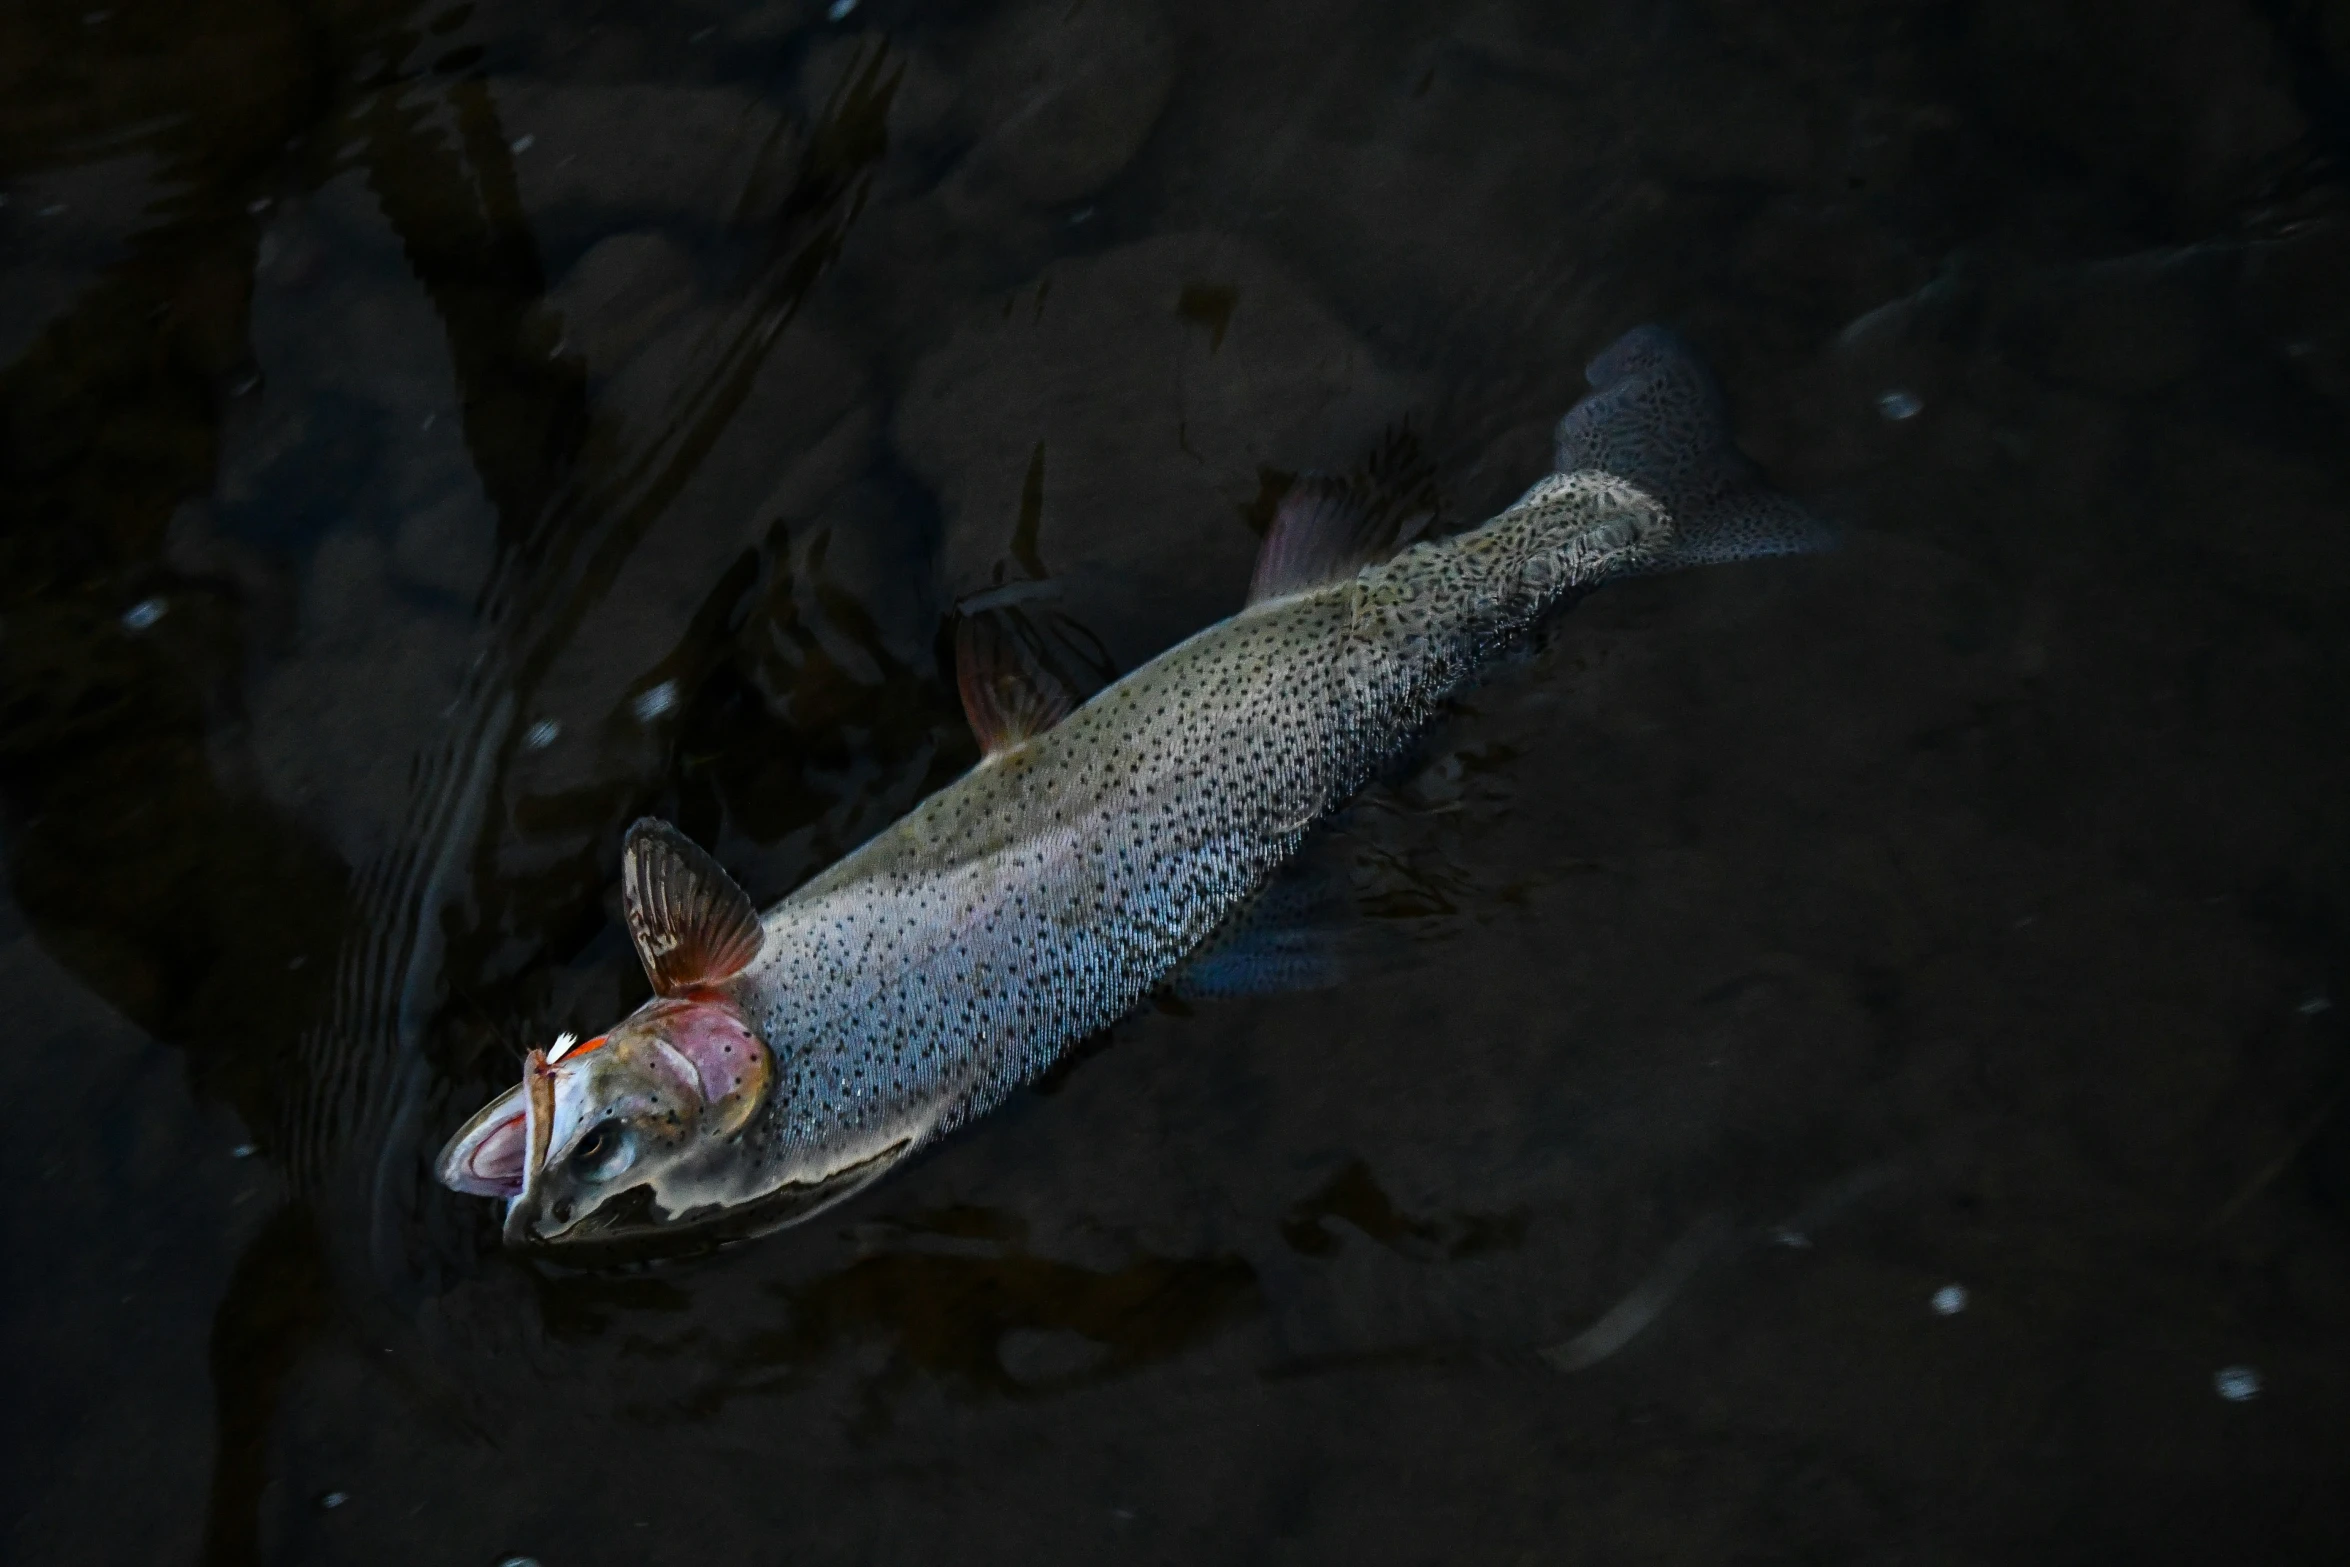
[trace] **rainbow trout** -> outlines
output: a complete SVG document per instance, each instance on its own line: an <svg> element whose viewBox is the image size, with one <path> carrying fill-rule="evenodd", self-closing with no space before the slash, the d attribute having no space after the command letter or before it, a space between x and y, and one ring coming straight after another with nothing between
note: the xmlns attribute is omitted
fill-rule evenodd
<svg viewBox="0 0 2350 1567"><path fill-rule="evenodd" d="M1643 327L1618 340L1587 368L1593 390L1558 426L1556 470L1482 527L1366 562L1372 531L1336 488L1300 485L1268 534L1246 607L1111 684L1073 711L1008 643L962 643L958 682L987 754L972 771L762 915L709 856L662 822L632 827L622 856L626 918L656 996L602 1037L529 1053L522 1082L474 1116L440 1155L439 1176L457 1191L506 1198L509 1245L608 1242L645 1234L773 1229L845 1198L931 1139L992 1107L1078 1040L1133 1010L1257 891L1315 824L1351 797L1488 658L1573 594L1626 574L1817 548L1826 533L1806 512L1768 490L1731 442L1722 394L1699 360L1662 328Z"/></svg>

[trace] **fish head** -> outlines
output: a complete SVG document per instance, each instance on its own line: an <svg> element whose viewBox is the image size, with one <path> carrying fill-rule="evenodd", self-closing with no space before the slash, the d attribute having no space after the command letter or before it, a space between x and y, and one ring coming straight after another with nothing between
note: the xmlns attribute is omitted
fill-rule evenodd
<svg viewBox="0 0 2350 1567"><path fill-rule="evenodd" d="M578 1046L529 1053L522 1082L476 1114L443 1150L437 1169L442 1182L456 1191L508 1199L504 1233L509 1246L532 1247L614 1242L658 1234L708 1205L700 1195L768 1094L774 1074L771 1054L735 1006L721 995L656 998L608 1033Z"/></svg>

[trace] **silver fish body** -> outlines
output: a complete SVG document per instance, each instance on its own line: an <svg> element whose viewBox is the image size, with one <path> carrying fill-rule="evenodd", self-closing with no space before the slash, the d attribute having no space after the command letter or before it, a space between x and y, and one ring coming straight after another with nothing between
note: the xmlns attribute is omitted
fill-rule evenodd
<svg viewBox="0 0 2350 1567"><path fill-rule="evenodd" d="M1593 362L1594 391L1559 426L1559 468L1489 523L1355 570L1310 570L1276 524L1256 602L1135 670L1053 725L1005 747L763 915L672 829L641 823L627 857L633 929L662 998L569 1061L533 1055L523 1088L484 1108L443 1154L443 1179L458 1189L510 1196L508 1239L539 1244L724 1221L746 1231L791 1222L849 1195L923 1143L989 1108L1083 1037L1123 1016L1179 967L1332 810L1421 729L1443 698L1565 597L1615 576L1820 547L1825 534L1800 508L1768 491L1730 442L1722 396L1702 367L1669 333L1641 328Z"/></svg>
<svg viewBox="0 0 2350 1567"><path fill-rule="evenodd" d="M1469 533L1418 546L1349 580L1251 606L1136 669L1051 729L985 762L766 914L761 957L736 980L736 1002L776 1055L779 1075L764 1107L745 1130L732 1192L707 1191L706 1200L733 1203L914 1145L989 1108L1075 1041L1129 1012L1426 721L1434 705L1563 595L1655 553L1671 528L1662 506L1626 481L1587 472L1547 478L1505 514Z"/></svg>

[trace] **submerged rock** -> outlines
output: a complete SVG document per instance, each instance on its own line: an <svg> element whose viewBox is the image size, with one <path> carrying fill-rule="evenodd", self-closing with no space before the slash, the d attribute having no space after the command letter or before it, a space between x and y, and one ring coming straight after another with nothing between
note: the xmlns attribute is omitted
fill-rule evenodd
<svg viewBox="0 0 2350 1567"><path fill-rule="evenodd" d="M481 589L490 569L495 547L495 518L477 489L452 488L434 501L408 510L395 524L391 560L396 574L409 584L459 600L468 600Z"/></svg>
<svg viewBox="0 0 2350 1567"><path fill-rule="evenodd" d="M608 236L584 254L548 297L562 317L565 347L585 362L592 376L603 380L688 311L697 297L692 259L675 242L656 232L633 231Z"/></svg>
<svg viewBox="0 0 2350 1567"><path fill-rule="evenodd" d="M157 221L157 211L170 189L152 152L140 151L109 158L17 174L0 197L0 328L0 365L14 362L47 327L70 311L91 278L126 255L131 238Z"/></svg>
<svg viewBox="0 0 2350 1567"><path fill-rule="evenodd" d="M774 108L747 92L719 87L561 85L509 78L491 86L521 205L542 245L555 249L621 227L656 221L705 228L725 228L779 198L796 158L798 133Z"/></svg>
<svg viewBox="0 0 2350 1567"><path fill-rule="evenodd" d="M981 132L955 183L966 188L1004 187L1028 202L1047 204L1074 200L1102 187L1134 158L1166 105L1178 69L1174 35L1155 0L1095 0L1075 8L1059 0L1042 0L1010 10L988 30L976 47L966 79L987 92L971 106Z"/></svg>
<svg viewBox="0 0 2350 1567"><path fill-rule="evenodd" d="M1227 235L1174 235L1051 266L1029 286L988 304L915 369L895 422L897 448L938 495L945 518L942 584L956 598L1023 575L1060 578L1064 609L1092 629L1126 668L1241 605L1263 524L1287 477L1304 468L1343 468L1414 404L1411 384L1383 370L1351 332L1262 252Z"/></svg>
<svg viewBox="0 0 2350 1567"><path fill-rule="evenodd" d="M812 519L868 466L880 420L868 397L870 370L851 346L812 324L795 322L768 350L739 406L729 410L709 449L642 531L591 613L592 634L572 640L553 661L539 694L550 715L565 728L586 732L609 720L687 636L690 625L747 551L756 551L772 532ZM692 414L710 371L687 354L675 365L649 352L615 391L644 393L620 410L626 439L657 450L657 432Z"/></svg>

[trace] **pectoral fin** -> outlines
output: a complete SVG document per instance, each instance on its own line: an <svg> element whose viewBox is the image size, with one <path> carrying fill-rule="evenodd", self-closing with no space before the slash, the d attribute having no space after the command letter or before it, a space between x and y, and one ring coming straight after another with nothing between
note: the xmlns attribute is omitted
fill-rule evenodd
<svg viewBox="0 0 2350 1567"><path fill-rule="evenodd" d="M764 936L755 906L713 858L668 823L645 817L630 827L623 853L623 892L629 928L649 979L657 993L667 997L728 979L745 969L759 953Z"/></svg>

